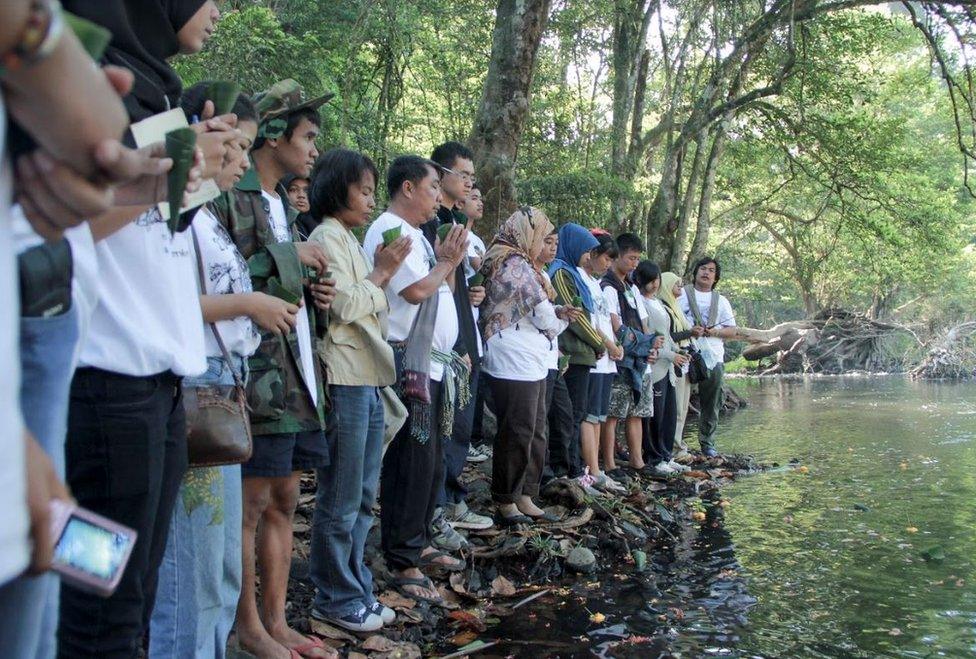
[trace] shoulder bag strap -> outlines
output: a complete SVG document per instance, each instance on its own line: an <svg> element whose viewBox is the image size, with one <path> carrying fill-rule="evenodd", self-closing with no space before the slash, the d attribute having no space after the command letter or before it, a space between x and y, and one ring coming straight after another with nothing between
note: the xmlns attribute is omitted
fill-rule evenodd
<svg viewBox="0 0 976 659"><path fill-rule="evenodd" d="M713 290L711 292L711 304L709 316L709 322L708 327L715 327L718 318L719 306L719 294Z"/></svg>
<svg viewBox="0 0 976 659"><path fill-rule="evenodd" d="M687 299L690 309L697 325L701 326L705 326L704 322L702 321L701 312L698 306L695 294L695 289L690 285L686 285L684 289L686 299Z"/></svg>
<svg viewBox="0 0 976 659"><path fill-rule="evenodd" d="M211 322L208 324L222 353L224 359L232 373L236 387L243 391L244 385L241 376L237 371L234 363L229 353L215 324ZM196 257L198 280L198 288L201 295L206 295L205 283L205 274L201 250L195 229L191 224L190 228Z"/></svg>

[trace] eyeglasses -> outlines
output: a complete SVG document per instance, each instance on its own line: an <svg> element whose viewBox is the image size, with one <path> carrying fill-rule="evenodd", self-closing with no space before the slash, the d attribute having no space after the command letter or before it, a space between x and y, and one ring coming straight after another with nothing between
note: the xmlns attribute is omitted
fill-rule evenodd
<svg viewBox="0 0 976 659"><path fill-rule="evenodd" d="M459 177L463 182L470 183L475 183L475 175L465 172L458 172L448 167L440 166L440 168L444 173L448 174L452 174Z"/></svg>

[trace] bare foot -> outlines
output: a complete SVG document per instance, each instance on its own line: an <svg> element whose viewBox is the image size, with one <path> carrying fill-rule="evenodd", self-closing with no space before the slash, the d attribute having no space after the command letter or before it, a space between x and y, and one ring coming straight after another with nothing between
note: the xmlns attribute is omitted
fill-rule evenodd
<svg viewBox="0 0 976 659"><path fill-rule="evenodd" d="M320 639L306 637L285 624L280 630L274 630L270 632L273 638L287 648L297 650L302 657L306 657L322 659L336 659L338 656L337 652L323 643L319 647L315 647L316 642L321 643Z"/></svg>
<svg viewBox="0 0 976 659"><path fill-rule="evenodd" d="M531 497L523 495L519 497L518 503L516 504L517 508L521 513L530 517L538 517L544 515L545 511L538 507L533 501Z"/></svg>
<svg viewBox="0 0 976 659"><path fill-rule="evenodd" d="M432 599L437 599L441 596L431 584L429 588L411 584L399 586L406 592L417 597ZM420 579L427 580L426 576L417 568L410 568L403 570L394 572L394 576L398 578Z"/></svg>
<svg viewBox="0 0 976 659"><path fill-rule="evenodd" d="M238 642L241 649L261 659L291 659L292 655L286 647L272 638L263 627L253 630L238 628L237 633Z"/></svg>

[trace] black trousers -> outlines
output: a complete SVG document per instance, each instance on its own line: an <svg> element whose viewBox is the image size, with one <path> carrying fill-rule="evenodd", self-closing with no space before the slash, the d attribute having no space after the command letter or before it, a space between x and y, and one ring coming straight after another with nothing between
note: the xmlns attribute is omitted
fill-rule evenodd
<svg viewBox="0 0 976 659"><path fill-rule="evenodd" d="M569 448L567 452L570 462L571 470L569 475L573 477L581 475L583 471L581 455L581 443L580 428L586 414L589 403L589 391L590 367L583 365L570 365L563 377L572 409L572 423L571 436L569 440Z"/></svg>
<svg viewBox="0 0 976 659"><path fill-rule="evenodd" d="M133 377L85 367L75 374L71 389L66 447L66 472L68 485L80 505L136 530L139 536L116 593L106 599L62 584L60 602L59 657L128 658L138 656L154 603L159 567L164 554L173 508L187 464L186 431L179 378L169 372L147 377Z"/></svg>
<svg viewBox="0 0 976 659"><path fill-rule="evenodd" d="M476 446L489 445L493 444L494 437L486 437L483 428L483 424L484 412L486 405L493 409L489 400L491 394L490 389L490 376L479 370L477 393L475 397L475 401L472 430L471 433L471 444Z"/></svg>
<svg viewBox="0 0 976 659"><path fill-rule="evenodd" d="M442 389L441 383L430 381L431 406L429 439L422 443L410 437L410 430L413 419L409 418L389 446L383 459L381 475L381 544L388 567L396 571L419 566L421 551L430 544L430 525L439 494L443 487L445 476L442 443L438 430L438 421Z"/></svg>
<svg viewBox="0 0 976 659"><path fill-rule="evenodd" d="M438 500L439 505L452 504L457 504L464 501L468 489L458 480L467 463L468 449L472 442L472 430L480 378L480 368L476 367L471 374L470 384L471 390L471 400L465 408L456 408L452 436L443 440L443 447L445 471L445 483Z"/></svg>
<svg viewBox="0 0 976 659"><path fill-rule="evenodd" d="M574 425L574 409L565 380L557 370L551 370L547 379L548 460L543 474L543 481L555 478L576 476L580 459L578 437L578 427ZM574 444L574 427L576 428L577 440Z"/></svg>
<svg viewBox="0 0 976 659"><path fill-rule="evenodd" d="M653 397L654 412L652 417L646 420L644 439L644 458L647 463L652 465L671 459L674 442L677 416L676 391L669 378L665 377L653 385Z"/></svg>
<svg viewBox="0 0 976 659"><path fill-rule="evenodd" d="M492 497L495 502L503 504L516 503L519 496L538 496L546 453L546 380L532 381L520 381L492 378L493 395L498 417L498 432L494 448L492 464Z"/></svg>

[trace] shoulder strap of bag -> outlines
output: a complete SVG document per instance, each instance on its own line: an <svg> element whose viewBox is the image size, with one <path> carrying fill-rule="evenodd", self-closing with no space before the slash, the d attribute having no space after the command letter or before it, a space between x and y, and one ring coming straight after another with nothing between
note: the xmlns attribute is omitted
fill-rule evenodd
<svg viewBox="0 0 976 659"><path fill-rule="evenodd" d="M224 359L233 376L236 387L243 391L244 385L240 375L237 371L229 353L214 322L208 324L222 353ZM205 272L199 242L195 229L192 225L190 227L196 258L198 281L198 288L201 295L205 295Z"/></svg>
<svg viewBox="0 0 976 659"><path fill-rule="evenodd" d="M705 326L701 316L701 312L698 306L695 294L695 290L692 285L686 285L684 288L685 296L688 302L690 310L691 311L697 325L701 326Z"/></svg>
<svg viewBox="0 0 976 659"><path fill-rule="evenodd" d="M712 290L711 295L709 319L708 328L715 327L717 321L719 308L719 295L716 291Z"/></svg>

